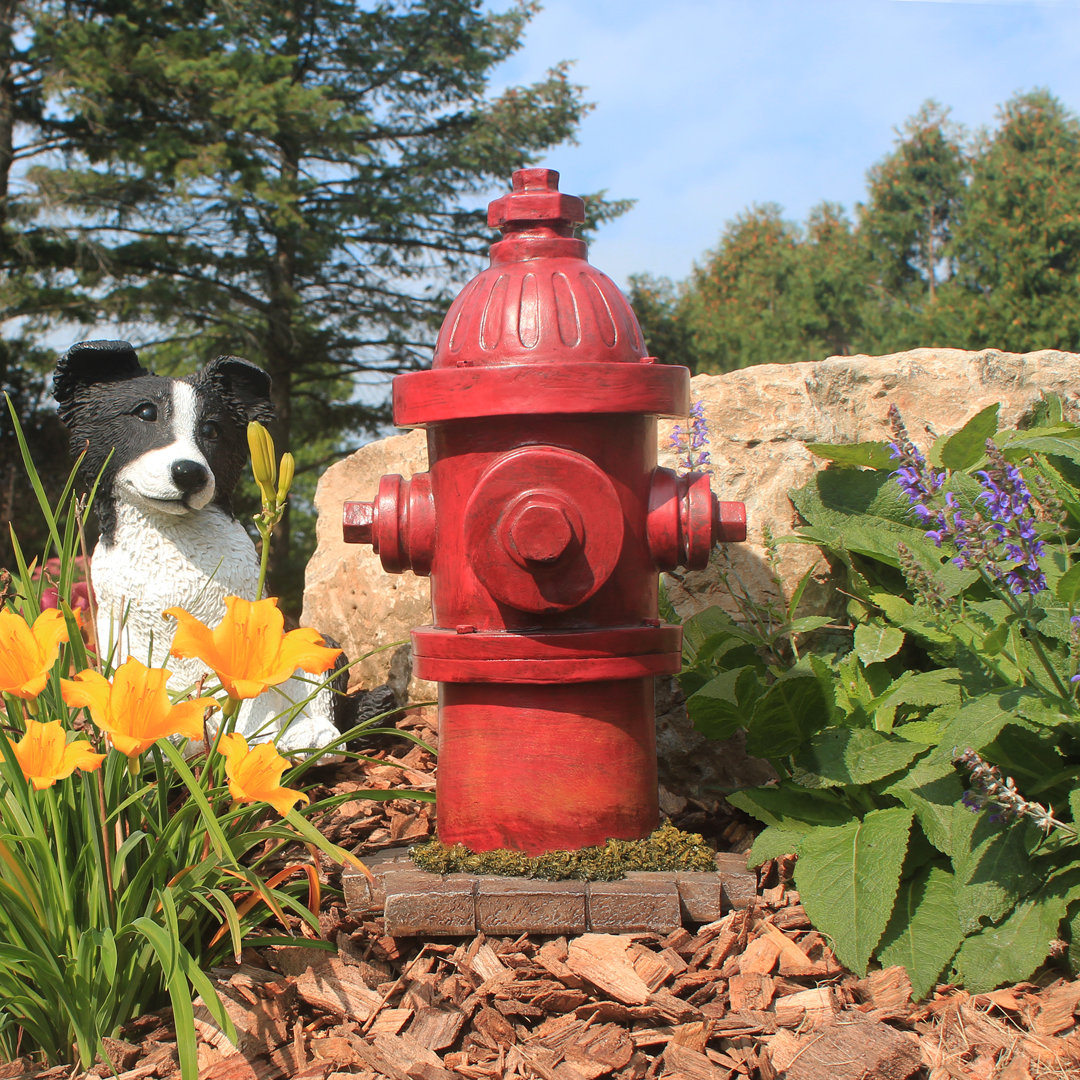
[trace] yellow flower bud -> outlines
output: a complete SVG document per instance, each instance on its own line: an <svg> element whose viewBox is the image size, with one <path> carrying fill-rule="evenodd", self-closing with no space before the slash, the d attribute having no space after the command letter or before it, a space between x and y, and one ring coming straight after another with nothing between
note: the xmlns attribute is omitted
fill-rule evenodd
<svg viewBox="0 0 1080 1080"><path fill-rule="evenodd" d="M281 458L277 494L277 501L279 505L285 502L293 481L295 470L295 461L293 455L287 451Z"/></svg>
<svg viewBox="0 0 1080 1080"><path fill-rule="evenodd" d="M275 451L272 438L266 428L255 420L248 424L247 435L253 474L266 503L273 503L277 473L275 462Z"/></svg>

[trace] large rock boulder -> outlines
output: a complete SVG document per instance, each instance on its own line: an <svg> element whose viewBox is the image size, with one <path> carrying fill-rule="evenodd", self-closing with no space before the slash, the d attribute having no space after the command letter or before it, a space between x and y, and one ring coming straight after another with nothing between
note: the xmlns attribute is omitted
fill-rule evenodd
<svg viewBox="0 0 1080 1080"><path fill-rule="evenodd" d="M845 443L888 438L886 414L890 402L898 406L915 441L923 445L958 428L986 405L1000 401L1002 424L1014 424L1047 390L1073 401L1080 386L1080 355L1051 351L1022 354L922 349L888 356L835 357L819 362L759 366L717 376L701 375L692 379L693 395L703 401L712 441L713 487L720 498L746 502L750 534L749 543L729 546L725 554L753 597L766 598L777 592L761 541L764 524L778 537L792 533L796 515L786 493L806 482L825 463L805 449L806 442ZM386 574L371 548L346 545L341 540L341 506L346 499L373 499L383 473L413 474L426 468L425 433L416 431L371 443L327 471L317 488L318 548L307 570L303 621L335 637L352 657L407 639L412 627L431 621L427 581L410 574ZM389 681L400 696L418 700L433 696L434 686L412 679L408 648L394 645L353 668L352 685L372 686ZM787 593L808 567L817 564L816 591L809 590L803 611L824 610L833 594L822 553L807 545L784 545L781 566L783 587ZM668 580L669 594L683 617L713 603L730 604L714 567ZM674 464L667 445L671 423L661 424L661 464Z"/></svg>

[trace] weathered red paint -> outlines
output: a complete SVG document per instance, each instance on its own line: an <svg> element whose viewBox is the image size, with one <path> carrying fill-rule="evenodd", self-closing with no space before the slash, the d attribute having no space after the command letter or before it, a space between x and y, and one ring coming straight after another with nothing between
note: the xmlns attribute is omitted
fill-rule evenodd
<svg viewBox="0 0 1080 1080"><path fill-rule="evenodd" d="M532 854L645 836L658 824L652 677L679 671L682 628L662 625L657 615L658 570L705 566L714 543L746 539L743 504L717 501L705 475L682 476L656 466L657 416L685 416L689 409L689 371L647 357L637 320L619 289L587 262L585 244L572 234L584 217L582 200L557 191L557 172L527 168L513 176L513 191L490 204L488 221L504 233L491 249L491 265L464 288L445 318L430 370L397 376L392 389L396 424L427 427L429 472L411 477L383 476L374 501L345 504L344 538L373 545L387 571L430 574L434 625L413 631L414 672L440 684L440 749L437 788L439 838L480 851L509 846Z"/></svg>

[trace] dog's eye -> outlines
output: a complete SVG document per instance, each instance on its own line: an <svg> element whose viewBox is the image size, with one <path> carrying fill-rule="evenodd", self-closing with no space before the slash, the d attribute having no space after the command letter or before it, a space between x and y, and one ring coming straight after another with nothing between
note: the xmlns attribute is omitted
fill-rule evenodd
<svg viewBox="0 0 1080 1080"><path fill-rule="evenodd" d="M151 422L156 421L158 417L158 411L156 405L147 401L136 408L133 415L144 421Z"/></svg>
<svg viewBox="0 0 1080 1080"><path fill-rule="evenodd" d="M218 438L220 433L220 429L217 423L212 421L205 421L200 425L199 432L200 436L208 440L214 440Z"/></svg>

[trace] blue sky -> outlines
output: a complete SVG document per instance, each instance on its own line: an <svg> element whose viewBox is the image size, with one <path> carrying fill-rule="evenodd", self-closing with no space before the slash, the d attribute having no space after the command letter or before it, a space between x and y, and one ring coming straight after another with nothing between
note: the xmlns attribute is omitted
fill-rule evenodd
<svg viewBox="0 0 1080 1080"><path fill-rule="evenodd" d="M952 119L970 129L994 124L998 107L1016 93L1043 86L1080 113L1080 0L666 0L542 0L543 8L530 23L522 49L498 71L503 85L533 81L559 60L575 60L572 76L595 106L581 126L578 146L560 146L539 164L560 170L562 189L576 194L606 189L610 195L637 199L635 209L602 229L590 245L590 261L623 286L630 273L647 272L682 280L718 240L726 222L754 202L776 202L796 221L823 199L843 204L850 213L865 194L865 172L894 146L897 128L929 97L950 108Z"/></svg>

